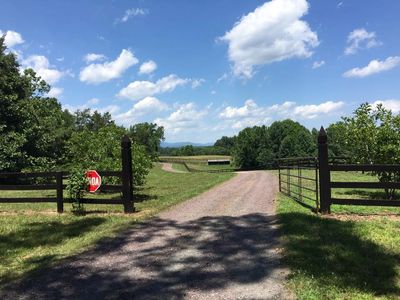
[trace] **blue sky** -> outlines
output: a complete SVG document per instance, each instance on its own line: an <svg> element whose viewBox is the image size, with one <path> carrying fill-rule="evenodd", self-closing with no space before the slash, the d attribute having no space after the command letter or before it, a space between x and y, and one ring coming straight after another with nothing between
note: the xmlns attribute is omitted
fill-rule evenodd
<svg viewBox="0 0 400 300"><path fill-rule="evenodd" d="M51 96L57 96L65 108L72 110L87 108L110 112L117 123L127 126L143 121L156 122L166 128L166 141L212 142L223 135L233 135L246 126L269 124L276 120L292 118L311 128L329 124L350 113L362 102L382 103L396 113L400 112L400 32L400 1L384 0L378 1L366 0L279 0L265 1L235 0L171 1L151 0L129 1L6 1L0 0L0 32L6 35L6 44L17 54L22 68L32 67L52 85Z"/></svg>

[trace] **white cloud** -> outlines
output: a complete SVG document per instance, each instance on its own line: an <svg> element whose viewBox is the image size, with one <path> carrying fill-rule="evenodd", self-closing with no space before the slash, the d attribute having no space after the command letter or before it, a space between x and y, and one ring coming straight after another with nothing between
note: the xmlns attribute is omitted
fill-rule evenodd
<svg viewBox="0 0 400 300"><path fill-rule="evenodd" d="M199 110L194 103L187 103L185 104L179 105L175 111L171 113L168 117L164 118L157 118L154 122L161 126L164 126L165 130L172 134L175 134L179 132L193 128L199 127L199 123L204 117L208 112L208 108L203 110Z"/></svg>
<svg viewBox="0 0 400 300"><path fill-rule="evenodd" d="M62 95L63 91L64 91L63 88L57 87L51 87L51 89L47 95L48 97L52 97L57 98Z"/></svg>
<svg viewBox="0 0 400 300"><path fill-rule="evenodd" d="M24 68L31 68L43 79L49 84L51 85L57 83L66 73L56 69L52 66L50 64L48 60L45 56L37 55L31 55L21 63Z"/></svg>
<svg viewBox="0 0 400 300"><path fill-rule="evenodd" d="M192 82L192 88L196 88L202 85L205 81L204 79L193 79Z"/></svg>
<svg viewBox="0 0 400 300"><path fill-rule="evenodd" d="M138 102L129 110L114 117L116 120L124 124L130 124L137 121L136 117L148 114L164 111L164 110L168 109L168 105L154 97L146 97Z"/></svg>
<svg viewBox="0 0 400 300"><path fill-rule="evenodd" d="M254 71L254 67L295 57L303 58L312 56L312 49L319 45L317 34L311 30L307 22L301 20L302 17L307 14L309 6L307 0L273 0L263 4L254 11L242 17L234 26L234 27L220 39L229 43L229 48L228 52L229 58L233 63L233 73L238 76L248 78L252 77Z"/></svg>
<svg viewBox="0 0 400 300"><path fill-rule="evenodd" d="M347 46L345 49L345 54L348 55L354 54L358 52L358 50L365 48L369 48L376 47L382 45L382 43L377 40L376 33L374 32L369 32L363 28L358 28L360 29L356 29L349 33L347 40Z"/></svg>
<svg viewBox="0 0 400 300"><path fill-rule="evenodd" d="M324 64L325 66L325 61L321 60L323 61L315 61L312 66L313 69L316 69L322 67Z"/></svg>
<svg viewBox="0 0 400 300"><path fill-rule="evenodd" d="M154 72L157 68L157 64L154 61L150 60L145 62L140 66L139 73L140 74L150 74Z"/></svg>
<svg viewBox="0 0 400 300"><path fill-rule="evenodd" d="M228 79L228 75L229 74L225 73L224 74L220 76L217 80L217 83L221 83L220 82Z"/></svg>
<svg viewBox="0 0 400 300"><path fill-rule="evenodd" d="M382 104L386 109L391 110L394 114L400 113L400 100L394 99L390 99L388 100L378 100L376 101L372 104L375 108L378 104Z"/></svg>
<svg viewBox="0 0 400 300"><path fill-rule="evenodd" d="M5 38L4 42L7 47L7 48L11 48L16 45L24 43L24 41L20 33L13 31L8 30L7 32L3 33L0 29L0 36L2 36L4 34L5 34Z"/></svg>
<svg viewBox="0 0 400 300"><path fill-rule="evenodd" d="M360 68L354 68L344 73L343 76L348 78L355 77L362 78L368 76L386 71L387 71L396 67L400 64L400 58L399 56L395 56L393 57L388 57L386 60L382 61L376 60L372 60L367 66Z"/></svg>
<svg viewBox="0 0 400 300"><path fill-rule="evenodd" d="M301 105L294 108L294 115L307 119L312 119L317 117L321 115L325 115L329 114L338 110L344 106L344 102L340 101L338 102L329 101L316 105Z"/></svg>
<svg viewBox="0 0 400 300"><path fill-rule="evenodd" d="M58 58L55 59L60 62L64 61L64 57L60 57Z"/></svg>
<svg viewBox="0 0 400 300"><path fill-rule="evenodd" d="M237 129L241 129L245 127L265 124L269 122L273 119L284 118L292 118L311 119L338 111L345 103L340 101L338 102L329 101L315 105L296 105L296 102L287 101L281 104L276 104L269 106L262 107L257 105L257 103L252 99L247 99L243 107L235 107L229 106L225 108L220 112L219 117L227 122L227 127L231 127Z"/></svg>
<svg viewBox="0 0 400 300"><path fill-rule="evenodd" d="M89 53L84 56L84 60L86 63L90 63L96 61L102 61L106 59L106 56L102 54L90 53Z"/></svg>
<svg viewBox="0 0 400 300"><path fill-rule="evenodd" d="M97 84L101 83L117 78L121 77L124 72L129 68L134 65L138 63L138 60L130 50L123 49L119 56L116 60L108 62L102 63L91 64L84 68L80 73L80 81L91 84Z"/></svg>
<svg viewBox="0 0 400 300"><path fill-rule="evenodd" d="M95 105L99 103L101 101L97 98L90 98L92 99L88 100L87 104L90 105Z"/></svg>
<svg viewBox="0 0 400 300"><path fill-rule="evenodd" d="M109 105L105 107L99 107L93 106L99 103L99 102L97 98L92 98L85 103L81 105L71 105L67 104L63 105L63 108L69 110L70 112L74 112L78 110L90 109L92 111L98 111L98 112L103 114L107 112L111 114L112 115L116 114L120 111L120 107L116 105ZM96 102L98 103L93 103Z"/></svg>
<svg viewBox="0 0 400 300"><path fill-rule="evenodd" d="M108 106L100 108L96 108L88 107L92 109L92 111L96 111L97 110L98 112L103 114L107 112L111 114L112 115L114 115L120 111L120 107L116 105L108 105Z"/></svg>
<svg viewBox="0 0 400 300"><path fill-rule="evenodd" d="M140 8L131 8L126 10L124 16L121 18L116 19L115 22L116 23L122 22L122 23L126 22L132 17L139 16L143 16L148 14L150 12L146 9Z"/></svg>
<svg viewBox="0 0 400 300"><path fill-rule="evenodd" d="M184 85L191 81L190 79L184 79L177 76L177 75L172 74L155 81L157 82L145 81L136 81L132 82L127 86L119 91L117 97L133 100L138 100L146 97L173 91L176 87Z"/></svg>

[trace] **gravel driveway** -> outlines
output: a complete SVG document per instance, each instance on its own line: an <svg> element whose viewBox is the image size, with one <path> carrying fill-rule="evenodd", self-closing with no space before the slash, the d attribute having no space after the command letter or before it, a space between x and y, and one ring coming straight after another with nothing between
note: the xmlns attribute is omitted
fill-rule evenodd
<svg viewBox="0 0 400 300"><path fill-rule="evenodd" d="M279 244L274 205L274 198L277 191L277 180L273 175L262 171L240 173L232 179L190 200L178 205L150 220L126 231L117 238L103 242L93 249L28 279L8 287L0 293L0 299L171 299L284 299L291 298L282 285L288 272L279 264Z"/></svg>
<svg viewBox="0 0 400 300"><path fill-rule="evenodd" d="M174 169L172 165L172 163L160 163L162 170L169 172L176 173L187 173L179 170Z"/></svg>

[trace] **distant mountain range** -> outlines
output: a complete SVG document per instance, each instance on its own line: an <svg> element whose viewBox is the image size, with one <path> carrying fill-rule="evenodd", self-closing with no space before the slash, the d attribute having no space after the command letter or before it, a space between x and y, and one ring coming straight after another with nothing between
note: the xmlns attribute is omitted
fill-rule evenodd
<svg viewBox="0 0 400 300"><path fill-rule="evenodd" d="M187 145L198 146L211 146L214 144L212 143L201 143L183 142L172 142L174 143L166 142L161 142L161 147L166 148L166 147L173 148L179 148Z"/></svg>

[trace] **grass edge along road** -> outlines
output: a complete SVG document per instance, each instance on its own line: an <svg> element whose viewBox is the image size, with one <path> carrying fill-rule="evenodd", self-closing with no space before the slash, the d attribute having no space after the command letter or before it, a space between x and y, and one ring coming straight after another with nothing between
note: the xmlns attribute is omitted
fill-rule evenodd
<svg viewBox="0 0 400 300"><path fill-rule="evenodd" d="M290 268L291 272L287 283L290 290L294 292L299 299L400 299L400 220L398 207L385 210L374 208L380 215L371 215L374 207L332 206L333 217L317 215L284 195L279 194L277 211L281 226L281 230L284 242L283 262ZM350 179L355 179L354 174L349 174ZM346 177L345 173L337 176Z"/></svg>
<svg viewBox="0 0 400 300"><path fill-rule="evenodd" d="M138 197L144 201L134 204L138 212L131 215L127 215L116 213L98 213L99 209L113 212L119 205L112 206L86 205L85 208L92 213L82 216L76 216L68 212L61 215L54 214L55 206L46 204L20 204L6 205L0 204L0 288L7 282L20 278L32 271L43 268L70 256L75 255L88 249L102 239L115 236L120 232L139 221L152 216L161 211L181 202L191 198L233 177L234 173L220 173L216 174L204 173L193 173L181 174L162 171L159 166L155 166L150 173L146 184L139 192ZM41 212L38 207L45 209ZM49 212L50 208L54 212Z"/></svg>

